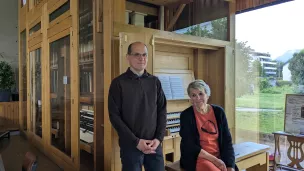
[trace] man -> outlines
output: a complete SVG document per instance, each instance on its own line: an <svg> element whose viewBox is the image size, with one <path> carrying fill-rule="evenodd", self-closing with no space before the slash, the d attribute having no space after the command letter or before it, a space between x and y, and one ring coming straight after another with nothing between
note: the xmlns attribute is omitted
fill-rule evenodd
<svg viewBox="0 0 304 171"><path fill-rule="evenodd" d="M118 132L121 157L123 171L141 171L142 165L144 165L146 171L164 171L164 163L163 156L160 144L162 141L165 133L166 123L166 99L160 83L159 79L151 74L147 73L146 68L148 60L148 53L146 45L141 42L135 42L129 45L126 57L130 66L125 73L122 74L113 80L110 87L108 99L109 104L108 105L110 120L113 126Z"/></svg>

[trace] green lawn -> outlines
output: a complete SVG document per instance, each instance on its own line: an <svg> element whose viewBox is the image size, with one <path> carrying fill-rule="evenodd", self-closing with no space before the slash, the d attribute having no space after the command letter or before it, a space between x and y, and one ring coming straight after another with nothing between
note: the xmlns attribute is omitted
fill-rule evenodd
<svg viewBox="0 0 304 171"><path fill-rule="evenodd" d="M266 133L271 133L275 131L280 131L284 130L284 113L283 111L277 112L250 112L236 111L236 129L241 129L245 130L261 132Z"/></svg>
<svg viewBox="0 0 304 171"><path fill-rule="evenodd" d="M285 105L285 94L277 94L259 93L261 94L250 95L246 95L236 99L236 106L239 107L257 108L261 108L266 109L264 108L271 109L283 109Z"/></svg>
<svg viewBox="0 0 304 171"><path fill-rule="evenodd" d="M291 86L285 86L281 87L272 87L268 89L265 90L265 92L277 92L281 94L264 93L260 92L255 92L255 94L253 95L245 95L236 99L236 107L258 108L267 109L284 109L285 105L285 101L286 95L287 94L293 93L293 90Z"/></svg>
<svg viewBox="0 0 304 171"><path fill-rule="evenodd" d="M236 107L252 108L269 109L277 109L282 111L276 112L269 112L271 111L263 112L256 112L240 111L236 111L236 128L245 130L262 132L265 133L271 133L275 131L280 131L284 130L284 114L285 102L286 94L294 93L291 86L285 86L281 87L272 87L263 92L276 92L281 94L263 93L257 93L256 91L254 95L245 95L236 99Z"/></svg>

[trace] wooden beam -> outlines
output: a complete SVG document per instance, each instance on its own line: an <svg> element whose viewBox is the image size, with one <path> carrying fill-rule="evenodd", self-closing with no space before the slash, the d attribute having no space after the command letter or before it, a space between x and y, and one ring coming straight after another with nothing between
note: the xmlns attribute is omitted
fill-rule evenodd
<svg viewBox="0 0 304 171"><path fill-rule="evenodd" d="M186 5L187 4L181 4L173 17L168 26L166 29L167 31L171 31L176 22L183 10Z"/></svg>
<svg viewBox="0 0 304 171"><path fill-rule="evenodd" d="M227 25L228 25L227 35L228 41L232 42L230 43L235 43L235 19L236 7L236 3L230 2L229 3L229 13L227 17L228 19ZM234 49L234 46L233 47Z"/></svg>
<svg viewBox="0 0 304 171"><path fill-rule="evenodd" d="M156 8L143 5L127 1L126 2L126 10L134 11L137 12L144 13L149 15L158 16L158 9Z"/></svg>
<svg viewBox="0 0 304 171"><path fill-rule="evenodd" d="M80 133L79 126L80 128L79 105L80 107L79 101L80 91L79 93L80 88L79 84L80 80L79 73L79 20L79 6L78 1L71 1L70 4L71 8L70 12L72 16L71 20L72 28L70 28L71 33L70 37L71 41L70 50L70 57L68 62L70 62L70 67L66 68L68 69L67 73L70 73L71 81L68 94L72 100L71 107L70 111L67 111L67 121L64 121L69 124L67 128L70 131L65 133L70 142L68 142L71 147L71 155L72 161L74 165L80 171L80 147L79 142L80 144Z"/></svg>
<svg viewBox="0 0 304 171"><path fill-rule="evenodd" d="M104 147L104 130L101 126L104 122L104 95L104 87L103 70L104 72L103 62L104 58L103 57L103 38L102 40L103 35L102 30L103 32L102 16L103 6L103 2L100 0L93 0L93 22L96 26L93 27L93 57L94 59L93 68L94 100L93 99L94 107L94 140L93 149L92 153L94 153L94 171L104 170L105 167L104 162L106 162L105 158Z"/></svg>
<svg viewBox="0 0 304 171"><path fill-rule="evenodd" d="M112 167L112 155L112 143L113 145L112 138L113 130L109 119L108 108L108 92L112 78L111 70L112 62L111 64L112 52L112 42L113 20L113 10L114 6L113 1L105 0L103 2L103 46L104 56L103 60L104 74L104 78L103 76L104 82L104 129L104 166L103 170L113 170Z"/></svg>
<svg viewBox="0 0 304 171"><path fill-rule="evenodd" d="M164 17L165 23L164 24L165 28L168 28L170 18L169 14L169 10L166 6L165 9L165 19Z"/></svg>
<svg viewBox="0 0 304 171"><path fill-rule="evenodd" d="M125 23L125 15L126 5L126 1L124 0L113 0L115 5L114 4L113 11L114 9L113 16L114 22Z"/></svg>
<svg viewBox="0 0 304 171"><path fill-rule="evenodd" d="M184 4L188 4L193 2L193 0L180 0L180 1L167 4L166 3L166 7L171 8L169 9L177 8L179 5Z"/></svg>

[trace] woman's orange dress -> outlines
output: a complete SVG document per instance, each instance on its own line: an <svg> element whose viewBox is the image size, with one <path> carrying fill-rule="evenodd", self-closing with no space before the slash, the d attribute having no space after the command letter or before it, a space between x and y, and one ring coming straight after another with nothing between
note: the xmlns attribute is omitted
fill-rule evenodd
<svg viewBox="0 0 304 171"><path fill-rule="evenodd" d="M197 127L199 133L200 139L200 144L203 150L207 151L207 152L216 157L219 158L220 154L219 152L218 137L218 129L216 120L214 112L211 106L209 106L210 108L209 112L205 114L200 113L194 108L195 115ZM213 163L206 159L199 157L198 156L196 167L196 171L220 171Z"/></svg>

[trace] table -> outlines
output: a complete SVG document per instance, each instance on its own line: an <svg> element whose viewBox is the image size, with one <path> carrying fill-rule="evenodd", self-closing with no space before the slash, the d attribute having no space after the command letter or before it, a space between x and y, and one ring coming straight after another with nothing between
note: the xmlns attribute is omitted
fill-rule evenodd
<svg viewBox="0 0 304 171"><path fill-rule="evenodd" d="M232 147L234 147L236 162L237 167L238 166L239 170L243 170L246 169L246 171L268 171L269 165L268 155L267 151L271 148L269 146L261 144L259 144L251 142L246 142L242 143L236 144ZM178 161L171 164L166 165L166 170L169 171L184 171L180 167L179 161Z"/></svg>
<svg viewBox="0 0 304 171"><path fill-rule="evenodd" d="M269 158L268 160L269 155L267 151L271 148L270 147L266 145L254 143L255 142L245 142L243 143L236 144L234 145L235 155L236 165L238 166L239 170L243 170L246 169L246 171L268 171L269 167Z"/></svg>
<svg viewBox="0 0 304 171"><path fill-rule="evenodd" d="M277 166L285 166L291 168L295 168L301 170L304 168L299 164L304 161L304 154L302 144L303 146L304 140L304 135L297 134L292 134L281 131L276 131L278 132L273 132L275 140L275 152L274 156L275 160L274 161L274 167L276 170ZM289 147L287 153L287 155L291 162L289 164L285 165L281 164L279 160L280 160L281 153L280 150L280 140L279 142L280 136L286 136L289 143Z"/></svg>

